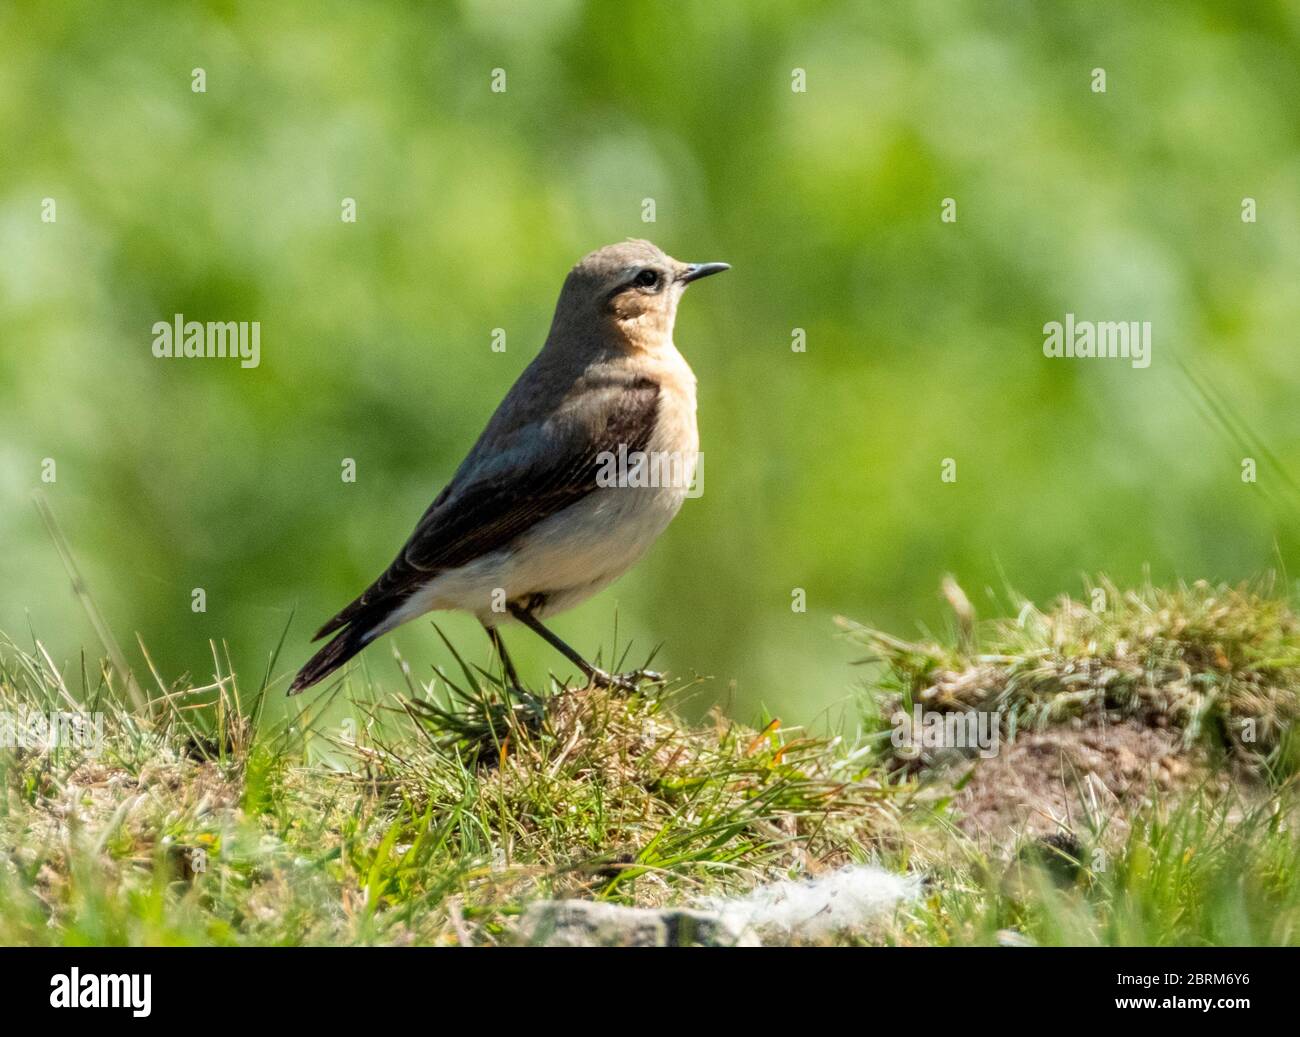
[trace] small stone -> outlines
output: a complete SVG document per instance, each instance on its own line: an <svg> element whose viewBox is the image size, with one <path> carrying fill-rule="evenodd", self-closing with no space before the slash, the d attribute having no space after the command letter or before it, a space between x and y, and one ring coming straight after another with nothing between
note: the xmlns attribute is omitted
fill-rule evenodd
<svg viewBox="0 0 1300 1037"><path fill-rule="evenodd" d="M523 944L554 947L735 946L758 946L758 940L743 930L738 931L713 912L678 908L647 909L581 900L535 902L529 906L516 928L516 940Z"/></svg>

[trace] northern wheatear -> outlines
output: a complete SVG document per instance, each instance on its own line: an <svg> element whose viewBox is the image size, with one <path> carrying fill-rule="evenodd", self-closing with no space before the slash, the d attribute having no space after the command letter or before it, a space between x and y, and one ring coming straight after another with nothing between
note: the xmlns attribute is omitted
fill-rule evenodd
<svg viewBox="0 0 1300 1037"><path fill-rule="evenodd" d="M374 640L408 620L434 610L462 610L474 614L487 630L509 681L519 683L497 627L514 619L529 627L572 661L592 683L629 685L641 674L621 678L596 668L540 623L540 617L573 607L614 581L640 558L677 513L688 490L698 456L695 376L672 341L677 305L688 283L729 268L726 263L679 263L647 241L629 241L592 252L570 271L562 288L546 343L505 397L448 485L439 493L392 564L360 596L320 629L315 638L336 635L299 671L288 692L293 695L323 679ZM633 458L643 476L610 481L611 460ZM644 478L645 464L672 457L677 479Z"/></svg>

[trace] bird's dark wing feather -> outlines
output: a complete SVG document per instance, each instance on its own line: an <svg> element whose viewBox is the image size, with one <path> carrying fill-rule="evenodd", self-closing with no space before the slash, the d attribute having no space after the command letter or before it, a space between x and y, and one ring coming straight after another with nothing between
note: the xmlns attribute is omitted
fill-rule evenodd
<svg viewBox="0 0 1300 1037"><path fill-rule="evenodd" d="M317 639L348 625L371 629L433 576L505 547L539 522L575 504L596 489L601 453L618 451L620 445L630 452L645 449L655 424L659 393L658 384L646 378L610 391L603 416L597 416L593 425L572 431L538 451L531 462L477 478L457 476L430 507L393 563L366 591L320 630Z"/></svg>

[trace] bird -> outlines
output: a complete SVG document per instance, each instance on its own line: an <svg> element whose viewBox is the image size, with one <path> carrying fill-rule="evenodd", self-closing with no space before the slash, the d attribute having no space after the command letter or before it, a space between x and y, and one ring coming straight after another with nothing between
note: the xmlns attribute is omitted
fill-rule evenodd
<svg viewBox="0 0 1300 1037"><path fill-rule="evenodd" d="M432 611L458 610L475 615L486 631L507 682L522 687L499 628L516 622L535 632L573 663L592 685L630 689L661 676L648 671L613 675L594 665L540 622L588 599L629 570L666 529L687 496L699 457L695 374L672 340L678 304L689 284L731 268L723 262L688 263L675 260L649 241L631 239L592 251L567 272L543 346L508 391L447 485L438 493L391 564L360 595L320 628L313 640L332 637L298 672L287 692L295 695L323 680L375 640L404 623Z"/></svg>

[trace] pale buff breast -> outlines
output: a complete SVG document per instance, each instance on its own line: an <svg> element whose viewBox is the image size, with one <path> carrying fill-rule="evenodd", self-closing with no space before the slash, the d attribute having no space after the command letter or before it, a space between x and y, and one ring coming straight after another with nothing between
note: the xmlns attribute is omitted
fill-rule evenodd
<svg viewBox="0 0 1300 1037"><path fill-rule="evenodd" d="M669 452L679 451L691 460L692 470L699 446L696 412L696 378L686 361L675 348L671 347L651 360L641 362L641 367L645 374L657 381L660 387L660 400L655 431L651 439L651 449Z"/></svg>

